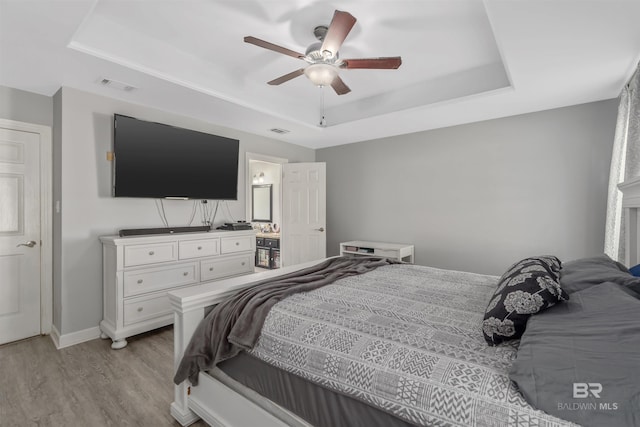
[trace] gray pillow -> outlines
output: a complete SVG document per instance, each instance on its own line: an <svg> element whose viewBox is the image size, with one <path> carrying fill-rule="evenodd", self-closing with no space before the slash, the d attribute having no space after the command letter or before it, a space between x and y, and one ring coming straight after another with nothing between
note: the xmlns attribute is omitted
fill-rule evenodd
<svg viewBox="0 0 640 427"><path fill-rule="evenodd" d="M607 282L572 294L570 301L555 306L529 319L526 330L521 339L516 359L509 372L510 379L515 382L526 400L535 407L557 417L586 426L640 426L640 371L639 367L640 335L640 299L625 287L611 282Z"/></svg>
<svg viewBox="0 0 640 427"><path fill-rule="evenodd" d="M560 284L563 290L569 294L606 282L611 282L626 286L637 292L640 292L640 278L634 276L630 274L628 269L622 264L612 259L604 253L602 255L574 260L562 264L563 268L560 272Z"/></svg>

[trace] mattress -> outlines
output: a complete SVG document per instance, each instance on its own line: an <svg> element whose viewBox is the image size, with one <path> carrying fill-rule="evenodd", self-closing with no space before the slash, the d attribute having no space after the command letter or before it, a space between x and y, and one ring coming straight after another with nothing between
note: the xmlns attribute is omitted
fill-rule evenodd
<svg viewBox="0 0 640 427"><path fill-rule="evenodd" d="M276 407L272 402L292 412L316 427L408 427L413 425L394 416L355 399L318 385L301 377L277 368L242 351L238 356L221 363L210 374L234 390L293 427L309 426ZM247 392L247 387L260 395ZM217 370L224 372L222 376Z"/></svg>

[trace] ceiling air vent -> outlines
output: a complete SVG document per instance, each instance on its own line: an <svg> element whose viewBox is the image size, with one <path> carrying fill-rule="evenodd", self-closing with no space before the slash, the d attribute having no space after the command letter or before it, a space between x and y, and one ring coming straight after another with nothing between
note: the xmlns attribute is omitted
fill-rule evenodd
<svg viewBox="0 0 640 427"><path fill-rule="evenodd" d="M107 86L111 88L128 92L135 90L137 88L131 85L121 82L106 78L101 78L100 80L99 78L99 83L104 86Z"/></svg>
<svg viewBox="0 0 640 427"><path fill-rule="evenodd" d="M285 129L277 128L273 128L269 130L275 133L282 134L284 134L289 133L290 131Z"/></svg>

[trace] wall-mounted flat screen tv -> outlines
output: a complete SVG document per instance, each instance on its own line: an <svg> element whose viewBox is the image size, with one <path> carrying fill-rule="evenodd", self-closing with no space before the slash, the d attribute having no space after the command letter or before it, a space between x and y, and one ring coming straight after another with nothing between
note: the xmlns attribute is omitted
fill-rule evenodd
<svg viewBox="0 0 640 427"><path fill-rule="evenodd" d="M137 119L123 115L114 114L114 152L115 156L114 177L114 197L120 197L237 200L239 141L234 139Z"/></svg>

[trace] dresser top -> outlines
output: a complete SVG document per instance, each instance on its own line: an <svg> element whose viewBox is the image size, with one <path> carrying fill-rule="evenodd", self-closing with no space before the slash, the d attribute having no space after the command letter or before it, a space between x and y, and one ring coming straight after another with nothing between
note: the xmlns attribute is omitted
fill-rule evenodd
<svg viewBox="0 0 640 427"><path fill-rule="evenodd" d="M261 232L256 234L256 237L264 238L268 238L279 239L280 237L280 233L261 233Z"/></svg>
<svg viewBox="0 0 640 427"><path fill-rule="evenodd" d="M121 237L117 235L100 236L100 241L104 244L120 245L131 244L151 243L155 242L196 240L216 238L233 237L246 235L253 236L256 234L254 230L212 230L208 232L197 232L173 233L146 235L127 236Z"/></svg>

